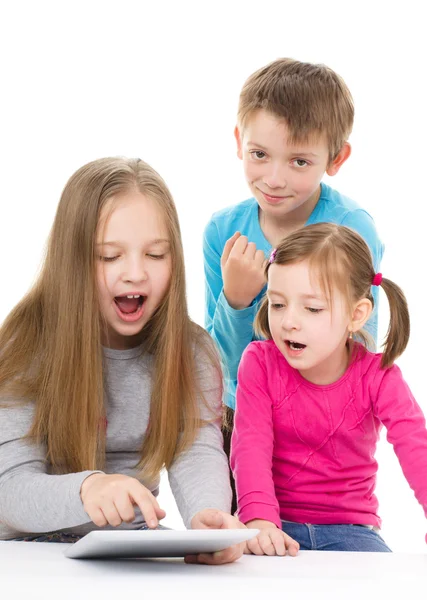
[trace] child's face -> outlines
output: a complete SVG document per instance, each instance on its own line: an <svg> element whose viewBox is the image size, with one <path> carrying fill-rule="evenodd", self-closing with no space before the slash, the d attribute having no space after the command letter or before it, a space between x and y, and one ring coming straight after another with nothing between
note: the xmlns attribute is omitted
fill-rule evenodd
<svg viewBox="0 0 427 600"><path fill-rule="evenodd" d="M268 215L279 219L291 213L309 201L315 205L318 196L320 182L328 166L329 154L325 136L304 144L291 144L288 139L289 135L286 123L278 119L265 110L260 110L250 117L247 124L242 132L236 131L238 146L238 155L243 161L245 176L249 186L261 209Z"/></svg>
<svg viewBox="0 0 427 600"><path fill-rule="evenodd" d="M111 213L111 205L107 205L101 215L96 247L97 261L97 278L100 307L101 312L107 324L107 329L103 335L103 344L116 349L124 349L138 345L141 341L141 332L160 304L166 294L170 280L171 270L171 261L169 237L160 212L154 201L137 191L133 191L114 198Z"/></svg>
<svg viewBox="0 0 427 600"><path fill-rule="evenodd" d="M314 383L323 384L331 383L339 378L347 369L348 357L346 343L351 322L343 295L336 289L329 303L323 293L319 283L310 270L308 262L304 261L295 264L285 265L271 264L268 275L268 288L267 292L269 303L268 309L269 327L275 344L291 366L298 370L306 379Z"/></svg>

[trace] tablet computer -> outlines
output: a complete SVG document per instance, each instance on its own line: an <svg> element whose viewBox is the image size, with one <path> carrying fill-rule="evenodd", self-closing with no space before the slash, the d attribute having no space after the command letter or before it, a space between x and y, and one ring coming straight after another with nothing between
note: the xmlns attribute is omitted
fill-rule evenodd
<svg viewBox="0 0 427 600"><path fill-rule="evenodd" d="M254 537L260 532L256 529L194 529L181 531L171 530L160 530L92 531L64 551L66 557L73 558L132 558L183 557L190 554L208 553L223 550L237 543L241 543Z"/></svg>

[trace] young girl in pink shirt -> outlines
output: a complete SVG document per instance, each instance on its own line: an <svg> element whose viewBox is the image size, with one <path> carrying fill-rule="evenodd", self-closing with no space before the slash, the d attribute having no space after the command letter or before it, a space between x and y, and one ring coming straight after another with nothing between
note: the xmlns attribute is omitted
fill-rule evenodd
<svg viewBox="0 0 427 600"><path fill-rule="evenodd" d="M304 227L284 239L272 253L266 269L269 289L255 321L256 332L268 339L253 342L247 347L239 366L235 426L232 439L231 464L236 482L239 518L249 527L261 529L261 533L247 544L253 554L296 554L298 548L310 550L391 552L378 533L381 523L375 489L377 466L374 455L381 428L385 426L406 478L427 516L427 432L424 415L394 362L408 344L410 324L406 299L398 286L374 271L369 247L356 232L346 227L324 223ZM373 311L372 285L382 287L389 301L390 322L382 354L371 353L366 348L368 340L363 328Z"/></svg>

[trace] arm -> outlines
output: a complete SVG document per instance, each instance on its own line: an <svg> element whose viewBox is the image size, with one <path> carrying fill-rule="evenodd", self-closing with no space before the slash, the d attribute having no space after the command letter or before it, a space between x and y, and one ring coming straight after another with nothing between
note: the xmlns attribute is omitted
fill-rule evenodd
<svg viewBox="0 0 427 600"><path fill-rule="evenodd" d="M341 224L354 230L362 236L368 245L370 249L373 261L375 272L379 272L384 250L384 246L378 236L373 219L367 212L362 209L358 209L347 213ZM374 310L366 326L366 330L371 334L376 346L378 339L378 308L379 292L378 287L372 287L371 289L374 300Z"/></svg>
<svg viewBox="0 0 427 600"><path fill-rule="evenodd" d="M238 376L237 403L232 441L231 464L236 483L240 520L245 523L258 519L272 523L281 529L281 524L279 507L275 493L275 488L272 473L272 461L274 442L273 415L273 407L272 400L269 394L269 384L263 357L256 345L252 343L243 354Z"/></svg>
<svg viewBox="0 0 427 600"><path fill-rule="evenodd" d="M84 509L80 496L80 489L83 481L95 471L87 471L62 475L52 475L48 473L44 446L35 444L24 437L30 429L34 412L34 405L29 403L23 405L10 400L7 407L0 409L0 522L17 531L34 533L51 531L73 527L88 523L90 519Z"/></svg>
<svg viewBox="0 0 427 600"><path fill-rule="evenodd" d="M196 514L205 509L215 509L230 513L231 503L231 491L227 458L223 450L223 440L220 427L221 415L222 385L221 376L216 367L212 364L207 352L202 345L198 345L195 358L196 375L204 401L200 397L201 417L206 420L207 424L201 427L192 446L176 458L169 470L168 475L171 488L186 527L191 527L193 518ZM212 341L204 333L205 343L210 345L211 351L215 351Z"/></svg>
<svg viewBox="0 0 427 600"><path fill-rule="evenodd" d="M223 250L216 223L212 220L205 229L203 245L205 281L205 327L215 341L220 352L225 371L225 376L234 383L233 390L236 386L237 370L241 356L245 348L253 340L253 322L256 314L257 304L255 300L248 307L241 310L236 310L230 306L224 294L221 266L221 257Z"/></svg>
<svg viewBox="0 0 427 600"><path fill-rule="evenodd" d="M376 393L376 398L374 408L376 415L387 429L387 440L392 444L404 474L418 501L422 507L427 518L427 434L425 418L421 409L414 398L408 386L404 380L398 367L396 365L385 371Z"/></svg>

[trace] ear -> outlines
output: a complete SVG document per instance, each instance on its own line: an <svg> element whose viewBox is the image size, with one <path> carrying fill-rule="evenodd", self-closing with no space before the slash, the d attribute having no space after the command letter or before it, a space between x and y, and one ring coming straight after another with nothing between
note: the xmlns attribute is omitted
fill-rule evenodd
<svg viewBox="0 0 427 600"><path fill-rule="evenodd" d="M341 167L349 157L351 153L351 147L349 143L345 142L335 159L331 162L326 170L326 172L329 176L333 176L337 174Z"/></svg>
<svg viewBox="0 0 427 600"><path fill-rule="evenodd" d="M349 332L356 332L362 328L368 320L372 313L373 307L372 302L367 298L363 298L356 303L354 307L351 321L349 325Z"/></svg>
<svg viewBox="0 0 427 600"><path fill-rule="evenodd" d="M234 134L237 144L237 155L239 159L242 159L242 143L241 134L239 129L237 125L236 125L234 130Z"/></svg>

